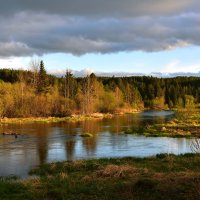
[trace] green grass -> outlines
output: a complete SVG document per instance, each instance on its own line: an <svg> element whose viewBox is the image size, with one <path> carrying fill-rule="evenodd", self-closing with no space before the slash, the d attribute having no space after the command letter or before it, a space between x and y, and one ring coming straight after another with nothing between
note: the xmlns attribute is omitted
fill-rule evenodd
<svg viewBox="0 0 200 200"><path fill-rule="evenodd" d="M82 137L93 137L93 134L87 132L80 135Z"/></svg>
<svg viewBox="0 0 200 200"><path fill-rule="evenodd" d="M188 109L182 110L178 110L175 118L168 122L161 124L157 124L149 125L141 127L131 127L124 131L125 134L142 135L150 137L161 137L159 136L168 137L200 137L200 110L196 108L197 109L186 110Z"/></svg>
<svg viewBox="0 0 200 200"><path fill-rule="evenodd" d="M37 168L33 170L29 173L37 176L26 180L0 180L0 200L14 199L32 199L34 200L39 199L57 200L71 199L69 200L86 199L108 200L113 199L117 200L142 199L155 200L166 199L190 199L194 200L200 198L200 156L196 154L187 154L178 156L166 154L161 154L154 157L144 158L118 158L91 160L79 161L71 162L67 161L41 165Z"/></svg>
<svg viewBox="0 0 200 200"><path fill-rule="evenodd" d="M13 199L14 200L33 199L32 192L28 189L30 188L21 183L16 181L10 180L5 180L1 179L0 182L0 199L3 200L9 200Z"/></svg>

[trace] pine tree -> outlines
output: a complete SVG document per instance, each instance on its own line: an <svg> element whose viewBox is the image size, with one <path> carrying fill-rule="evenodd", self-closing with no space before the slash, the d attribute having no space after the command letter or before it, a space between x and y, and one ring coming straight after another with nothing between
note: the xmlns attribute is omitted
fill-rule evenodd
<svg viewBox="0 0 200 200"><path fill-rule="evenodd" d="M37 89L38 93L47 93L48 91L48 87L49 83L48 78L44 65L43 61L40 62L39 72L38 79L39 79L38 82L38 87Z"/></svg>

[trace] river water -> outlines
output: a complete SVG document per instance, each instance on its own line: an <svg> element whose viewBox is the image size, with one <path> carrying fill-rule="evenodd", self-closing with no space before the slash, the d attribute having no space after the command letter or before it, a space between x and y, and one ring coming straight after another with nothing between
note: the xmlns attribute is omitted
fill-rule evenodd
<svg viewBox="0 0 200 200"><path fill-rule="evenodd" d="M43 163L66 160L73 160L108 157L122 157L131 156L144 157L154 155L160 153L170 153L179 154L189 152L191 152L190 146L193 139L179 138L155 137L150 137L127 135L123 133L127 128L135 126L144 126L145 124L160 123L173 119L176 114L172 111L148 111L137 114L129 114L121 116L116 116L111 119L108 119L79 122L66 122L45 124L35 123L31 124L3 125L0 128L0 132L7 131L14 131L21 134L18 138L11 136L6 136L0 135L0 176L15 175L21 177L26 177L31 168ZM79 135L86 132L92 133L94 137L88 138L84 138Z"/></svg>

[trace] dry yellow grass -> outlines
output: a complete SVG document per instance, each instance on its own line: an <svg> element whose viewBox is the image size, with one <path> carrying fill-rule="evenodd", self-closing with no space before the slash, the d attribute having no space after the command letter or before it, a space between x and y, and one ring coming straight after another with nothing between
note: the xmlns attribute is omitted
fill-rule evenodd
<svg viewBox="0 0 200 200"><path fill-rule="evenodd" d="M60 179L63 180L67 178L68 178L68 177L67 173L64 172L60 172L59 175Z"/></svg>
<svg viewBox="0 0 200 200"><path fill-rule="evenodd" d="M73 163L73 167L76 169L80 169L85 165L84 161L80 161L82 160L78 161L74 161Z"/></svg>
<svg viewBox="0 0 200 200"><path fill-rule="evenodd" d="M107 177L114 178L123 177L127 175L128 173L133 174L138 173L138 170L137 169L132 167L133 166L125 165L108 165L103 169L101 169L96 172L97 174L97 176L102 177Z"/></svg>
<svg viewBox="0 0 200 200"><path fill-rule="evenodd" d="M53 162L50 166L50 169L53 170L56 168L56 164L54 163Z"/></svg>
<svg viewBox="0 0 200 200"><path fill-rule="evenodd" d="M19 179L18 182L19 182L23 184L23 185L27 185L30 184L35 187L39 186L41 182L40 177L36 176L35 176L25 179L21 179L23 180Z"/></svg>

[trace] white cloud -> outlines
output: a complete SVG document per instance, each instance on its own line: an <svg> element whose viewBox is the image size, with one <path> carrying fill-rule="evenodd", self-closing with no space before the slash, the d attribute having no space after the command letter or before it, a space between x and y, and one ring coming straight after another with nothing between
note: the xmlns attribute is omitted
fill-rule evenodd
<svg viewBox="0 0 200 200"><path fill-rule="evenodd" d="M27 69L27 65L25 64L24 59L17 57L9 57L11 58L0 59L0 68L5 68L20 69Z"/></svg>
<svg viewBox="0 0 200 200"><path fill-rule="evenodd" d="M175 60L171 62L167 65L161 70L161 73L175 73L180 72L189 73L187 72L191 73L195 73L200 72L200 63L198 64L192 64L186 65L182 63L180 62L182 61L176 60Z"/></svg>

